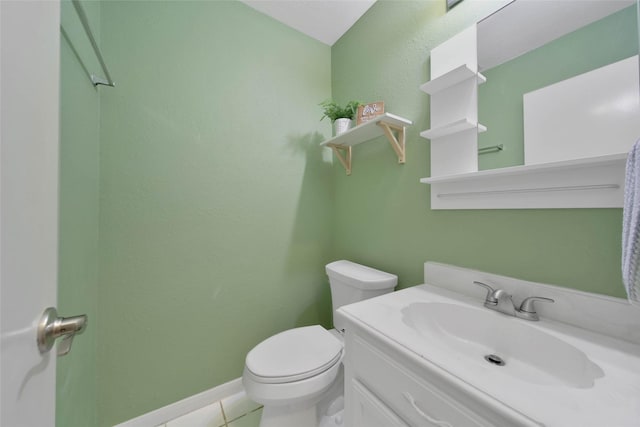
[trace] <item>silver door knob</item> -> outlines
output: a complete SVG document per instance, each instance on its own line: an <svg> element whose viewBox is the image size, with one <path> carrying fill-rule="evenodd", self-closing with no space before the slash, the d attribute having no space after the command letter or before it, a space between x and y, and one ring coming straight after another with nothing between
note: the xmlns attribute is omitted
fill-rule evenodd
<svg viewBox="0 0 640 427"><path fill-rule="evenodd" d="M37 342L40 353L43 354L51 350L57 338L61 337L63 338L58 346L57 351L57 356L63 356L69 353L74 336L83 332L86 328L88 320L87 315L82 315L65 318L59 317L56 309L52 307L48 307L44 312L38 324L37 333Z"/></svg>

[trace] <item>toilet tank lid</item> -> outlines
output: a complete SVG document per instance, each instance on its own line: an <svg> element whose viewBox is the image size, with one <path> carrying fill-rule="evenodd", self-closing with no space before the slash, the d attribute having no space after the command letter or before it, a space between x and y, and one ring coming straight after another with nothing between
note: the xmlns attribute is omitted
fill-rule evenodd
<svg viewBox="0 0 640 427"><path fill-rule="evenodd" d="M329 277L340 279L352 286L361 289L377 290L394 288L397 284L397 276L386 272L345 260L339 260L326 265L326 272Z"/></svg>

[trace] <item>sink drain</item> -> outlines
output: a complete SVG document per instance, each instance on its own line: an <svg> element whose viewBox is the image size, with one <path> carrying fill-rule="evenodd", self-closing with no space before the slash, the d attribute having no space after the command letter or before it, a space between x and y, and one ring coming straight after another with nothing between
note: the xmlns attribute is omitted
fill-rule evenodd
<svg viewBox="0 0 640 427"><path fill-rule="evenodd" d="M501 357L494 354L484 355L484 359L490 363L499 366L504 366L505 362Z"/></svg>

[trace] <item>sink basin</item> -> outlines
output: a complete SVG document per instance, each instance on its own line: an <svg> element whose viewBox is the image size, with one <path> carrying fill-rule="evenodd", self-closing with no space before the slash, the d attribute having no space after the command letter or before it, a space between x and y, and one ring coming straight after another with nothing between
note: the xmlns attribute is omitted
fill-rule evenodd
<svg viewBox="0 0 640 427"><path fill-rule="evenodd" d="M402 309L403 322L421 336L435 352L438 348L451 354L451 358L463 362L463 366L473 369L493 369L497 375L508 375L522 381L536 384L561 385L576 388L588 388L593 387L595 380L603 376L603 370L589 359L584 352L563 340L530 325L524 320L504 315L488 309L456 304L423 302L410 304Z"/></svg>

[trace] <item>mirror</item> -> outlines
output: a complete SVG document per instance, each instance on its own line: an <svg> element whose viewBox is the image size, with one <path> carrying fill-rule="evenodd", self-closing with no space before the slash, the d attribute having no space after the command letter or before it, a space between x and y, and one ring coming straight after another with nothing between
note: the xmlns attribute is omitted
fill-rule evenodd
<svg viewBox="0 0 640 427"><path fill-rule="evenodd" d="M488 130L478 136L479 157L478 165L481 170L626 152L640 136L640 104L638 62L639 41L637 0L560 0L548 1L516 0L478 23L478 70L488 79L478 89L478 119ZM485 149L503 145L503 150Z"/></svg>

